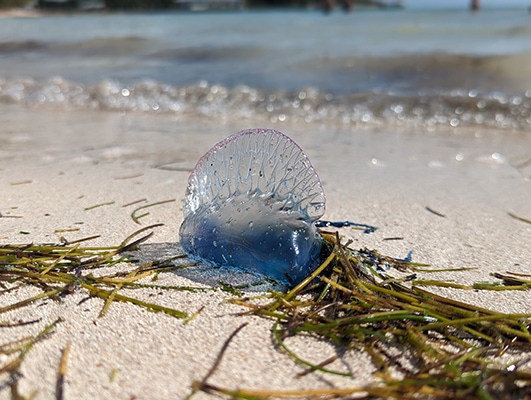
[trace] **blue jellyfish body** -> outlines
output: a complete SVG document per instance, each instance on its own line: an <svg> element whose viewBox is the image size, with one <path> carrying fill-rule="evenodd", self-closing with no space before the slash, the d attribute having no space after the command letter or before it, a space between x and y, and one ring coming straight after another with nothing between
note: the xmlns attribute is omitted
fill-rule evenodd
<svg viewBox="0 0 531 400"><path fill-rule="evenodd" d="M184 209L184 220L180 228L180 237L183 248L190 257L215 265L233 267L260 273L291 285L298 283L319 265L319 255L323 241L314 223L323 215L325 210L325 198L320 181L308 158L297 144L279 131L264 129L243 130L229 137L216 145L200 159L189 179Z"/></svg>

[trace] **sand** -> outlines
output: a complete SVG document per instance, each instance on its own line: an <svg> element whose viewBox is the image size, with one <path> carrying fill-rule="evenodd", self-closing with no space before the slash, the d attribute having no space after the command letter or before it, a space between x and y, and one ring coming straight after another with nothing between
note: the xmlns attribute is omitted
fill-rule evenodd
<svg viewBox="0 0 531 400"><path fill-rule="evenodd" d="M218 141L241 129L266 125L290 135L306 151L321 178L327 197L326 220L349 220L374 225L379 230L369 235L345 227L339 233L355 241L352 246L374 248L389 256L403 258L412 249L414 260L436 267L476 267L474 271L442 273L435 277L465 284L493 279L488 274L495 271L531 272L531 226L508 216L508 211L531 219L531 136L515 132L441 128L324 126L247 120L237 121L197 120L161 115L45 110L3 106L0 115L0 235L1 243L57 243L62 235L70 241L98 234L92 245L115 245L144 225L163 223L137 255L144 260L162 259L181 253L178 235L188 174L202 154ZM181 398L190 392L191 383L205 376L225 340L240 324L248 323L234 340L210 382L233 388L272 389L301 389L356 386L370 382L373 370L365 354L350 353L332 367L352 369L355 379L313 373L298 379L294 376L303 369L274 347L269 333L273 322L256 317L235 315L243 308L228 303L229 294L220 290L199 293L147 290L133 292L137 297L190 313L204 309L189 325L179 319L126 304L114 303L105 317L97 318L103 302L95 297L79 304L88 294L80 290L58 302L44 301L0 315L0 322L42 318L38 324L12 328L0 328L0 344L35 333L59 317L63 318L52 336L36 345L24 360L19 387L21 394L39 399L55 398L55 385L62 348L71 343L65 386L66 399L154 399ZM439 289L440 294L504 312L530 312L531 293ZM219 279L232 283L257 280L253 275L200 266L161 274L158 284L215 287ZM332 346L315 340L296 338L290 341L291 348L316 363L334 354ZM131 219L132 206L123 206L141 199L153 202L175 200L150 209L140 226ZM0 307L37 293L29 288L1 295ZM0 399L10 399L9 390L2 390ZM87 207L108 202L113 203L86 211ZM268 289L267 285L253 289L255 294ZM403 240L384 240L399 236ZM446 216L438 216L426 207ZM210 397L200 393L196 398Z"/></svg>

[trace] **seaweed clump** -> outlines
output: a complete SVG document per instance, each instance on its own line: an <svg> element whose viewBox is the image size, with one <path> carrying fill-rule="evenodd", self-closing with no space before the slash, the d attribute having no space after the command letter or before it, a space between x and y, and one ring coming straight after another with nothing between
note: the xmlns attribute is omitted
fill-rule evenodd
<svg viewBox="0 0 531 400"><path fill-rule="evenodd" d="M161 224L144 227L127 237L119 246L103 247L80 246L98 236L90 237L70 242L64 239L61 243L45 244L0 245L0 296L27 286L38 288L38 294L20 300L13 303L0 306L0 315L16 310L47 299L60 300L63 296L79 291L85 291L88 297L102 298L103 304L98 317L103 317L113 302L123 302L142 307L153 312L160 312L187 321L196 316L179 310L144 301L121 293L122 289L149 288L181 290L204 290L201 288L171 287L139 282L139 281L150 276L154 281L159 273L178 268L172 259L148 262L125 271L114 271L111 267L126 263L134 263L127 254L135 249L153 235L152 229ZM12 399L23 399L18 390L18 382L22 376L20 368L26 356L34 346L52 335L56 326L63 321L59 319L45 327L36 335L32 335L16 340L0 341L0 356L4 356L0 362L0 392L10 389ZM56 392L56 398L63 399L63 384L69 347L65 347L59 369ZM4 321L0 320L0 329L41 323L41 318L32 320ZM187 267L186 263L179 267Z"/></svg>
<svg viewBox="0 0 531 400"><path fill-rule="evenodd" d="M271 292L265 299L238 298L231 301L250 309L246 312L274 320L271 337L278 347L304 368L302 375L316 371L349 376L349 372L331 369L330 365L346 351L360 351L369 355L376 369L375 382L361 387L317 389L293 391L262 391L226 388L210 384L207 380L214 373L213 369L200 381L194 382L192 394L198 391L223 394L236 398L345 398L389 398L412 399L422 398L441 399L516 399L529 398L531 383L531 314L506 314L460 302L428 292L415 284L417 270L426 271L425 265L415 264L407 260L397 260L366 249L360 251L349 248L350 243L341 244L338 234L322 233L331 248L329 256L316 271L288 293ZM335 345L337 353L316 364L305 360L288 347L286 339L298 335L309 335L326 340ZM519 289L525 282L522 277L501 276L504 287ZM410 273L400 278L394 278L386 272L389 267ZM442 282L422 280L422 284L445 286ZM504 364L496 359L507 354L512 361ZM233 334L224 346L213 368L217 366Z"/></svg>

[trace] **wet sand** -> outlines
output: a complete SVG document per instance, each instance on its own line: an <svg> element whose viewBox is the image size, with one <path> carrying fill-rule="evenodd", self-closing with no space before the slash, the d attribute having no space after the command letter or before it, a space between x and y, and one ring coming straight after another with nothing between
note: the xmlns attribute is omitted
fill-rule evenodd
<svg viewBox="0 0 531 400"><path fill-rule="evenodd" d="M90 245L117 245L132 232L151 224L163 223L137 255L143 260L163 259L181 253L178 235L188 174L202 154L218 141L241 129L260 126L278 129L290 136L305 150L321 178L327 198L326 220L350 220L379 227L375 233L368 235L347 227L339 232L354 241L353 246L378 249L382 254L403 259L412 249L414 260L438 268L476 267L472 271L437 274L436 278L465 284L493 279L488 274L499 270L531 274L531 226L508 216L509 212L531 219L531 137L522 133L480 130L376 127L352 129L344 126L295 125L246 120L234 121L180 119L175 116L94 112L40 110L6 106L0 112L0 242L5 243L56 243L62 235L71 241L94 235L102 235ZM231 388L270 389L301 389L356 386L370 382L373 370L364 354L350 353L331 367L353 370L354 379L316 373L296 378L301 368L274 347L270 336L271 320L236 315L243 308L225 302L231 295L220 290L198 293L142 289L133 291L140 298L190 313L204 309L191 323L123 303L113 303L105 317L97 318L103 302L95 297L79 304L88 294L80 290L57 301L43 301L0 316L0 321L41 319L40 323L22 327L0 328L0 344L36 333L59 317L64 318L52 336L36 345L25 359L18 388L25 397L35 393L37 399L55 399L55 385L62 348L71 343L65 390L66 398L160 399L185 397L193 380L200 380L211 367L223 343L236 328L246 321L248 325L237 335L210 381ZM531 291L502 292L437 289L438 293L503 312L529 312ZM255 281L256 277L243 273L199 266L160 274L158 284L215 287L218 280L231 283ZM317 363L334 354L332 346L316 340L297 338L290 340L291 349ZM126 205L141 199L151 202L175 200L151 209L140 226L130 217L134 207ZM0 307L36 294L35 289L24 288L1 295ZM0 399L10 399L9 390L2 390ZM269 288L265 285L253 289L253 295ZM102 202L113 204L85 210ZM384 240L399 237L403 240Z"/></svg>

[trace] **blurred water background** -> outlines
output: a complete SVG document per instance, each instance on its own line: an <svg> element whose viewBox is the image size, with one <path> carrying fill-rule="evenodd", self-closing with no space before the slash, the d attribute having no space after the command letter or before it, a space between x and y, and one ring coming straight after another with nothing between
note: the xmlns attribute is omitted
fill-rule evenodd
<svg viewBox="0 0 531 400"><path fill-rule="evenodd" d="M346 13L335 11L326 15L314 9L188 13L181 12L48 15L37 18L5 18L0 20L0 103L58 107L64 109L133 110L219 117L267 118L273 121L297 121L348 124L411 124L508 128L527 131L531 128L531 15L527 9L488 10L472 13L466 9L424 10L407 8L400 10L369 10Z"/></svg>

